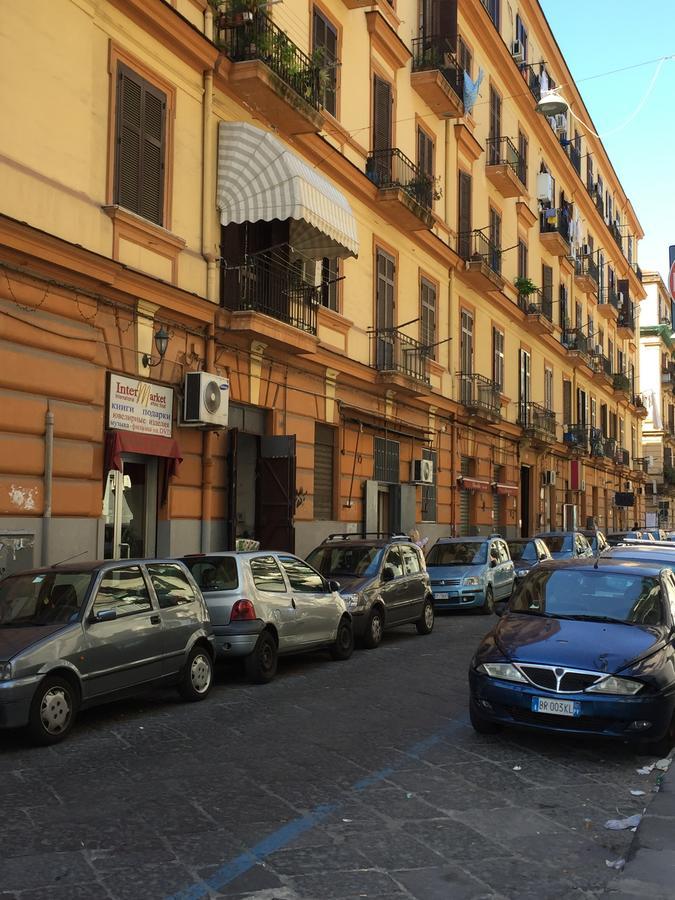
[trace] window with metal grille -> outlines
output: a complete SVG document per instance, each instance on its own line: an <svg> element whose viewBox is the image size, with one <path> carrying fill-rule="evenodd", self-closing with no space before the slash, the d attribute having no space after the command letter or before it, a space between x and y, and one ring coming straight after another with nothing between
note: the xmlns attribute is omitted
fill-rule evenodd
<svg viewBox="0 0 675 900"><path fill-rule="evenodd" d="M501 391L504 386L504 333L494 326L492 332L493 360L492 377L496 387Z"/></svg>
<svg viewBox="0 0 675 900"><path fill-rule="evenodd" d="M327 18L319 10L313 9L313 58L319 69L319 98L321 104L327 112L334 116L337 114L337 83L338 61L338 39L337 30Z"/></svg>
<svg viewBox="0 0 675 900"><path fill-rule="evenodd" d="M432 359L436 359L436 286L423 277L420 282L420 340L425 349L425 354Z"/></svg>
<svg viewBox="0 0 675 900"><path fill-rule="evenodd" d="M167 99L165 94L120 62L117 68L116 129L114 188L113 202L138 215L159 225L163 225L164 211L166 120Z"/></svg>
<svg viewBox="0 0 675 900"><path fill-rule="evenodd" d="M314 518L320 520L329 520L334 518L334 469L335 447L335 433L333 428L322 423L315 423L314 464Z"/></svg>
<svg viewBox="0 0 675 900"><path fill-rule="evenodd" d="M549 367L545 368L544 389L544 405L547 410L553 410L553 370Z"/></svg>
<svg viewBox="0 0 675 900"><path fill-rule="evenodd" d="M323 258L321 262L321 282L320 299L323 306L334 311L338 311L339 307L339 295L340 275L339 260L335 259Z"/></svg>
<svg viewBox="0 0 675 900"><path fill-rule="evenodd" d="M374 442L374 480L383 482L394 483L400 483L400 446L399 442L386 439L385 438L375 437Z"/></svg>
<svg viewBox="0 0 675 900"><path fill-rule="evenodd" d="M422 449L422 458L429 460L433 463L434 482L431 484L422 484L421 520L424 522L433 522L437 521L437 496L436 481L437 461L438 455L436 451L426 449Z"/></svg>
<svg viewBox="0 0 675 900"><path fill-rule="evenodd" d="M461 69L471 77L472 73L472 54L470 50L462 37L458 35L457 46L457 58Z"/></svg>

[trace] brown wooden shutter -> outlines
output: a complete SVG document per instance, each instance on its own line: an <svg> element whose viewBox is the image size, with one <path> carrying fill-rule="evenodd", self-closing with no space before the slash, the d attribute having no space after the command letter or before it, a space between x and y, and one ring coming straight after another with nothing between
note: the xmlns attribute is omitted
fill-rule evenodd
<svg viewBox="0 0 675 900"><path fill-rule="evenodd" d="M433 159L433 154L434 146L432 140L423 129L418 127L418 159L417 161L420 171L433 177L434 172Z"/></svg>
<svg viewBox="0 0 675 900"><path fill-rule="evenodd" d="M390 149L392 144L392 94L391 85L387 82L375 75L374 82L373 127L373 151L380 151Z"/></svg>
<svg viewBox="0 0 675 900"><path fill-rule="evenodd" d="M158 224L163 225L163 207L166 125L166 95L121 63L118 68L117 121L116 126L117 136L114 202L143 217Z"/></svg>
<svg viewBox="0 0 675 900"><path fill-rule="evenodd" d="M459 172L458 195L458 230L459 240L458 249L459 253L462 258L467 258L469 254L471 243L470 233L472 229L471 212L471 192L472 182L471 175L460 170Z"/></svg>
<svg viewBox="0 0 675 900"><path fill-rule="evenodd" d="M501 137L501 97L491 85L489 96L489 138L494 139Z"/></svg>
<svg viewBox="0 0 675 900"><path fill-rule="evenodd" d="M314 465L314 518L318 520L328 520L334 518L334 430L329 426L319 423L315 423Z"/></svg>

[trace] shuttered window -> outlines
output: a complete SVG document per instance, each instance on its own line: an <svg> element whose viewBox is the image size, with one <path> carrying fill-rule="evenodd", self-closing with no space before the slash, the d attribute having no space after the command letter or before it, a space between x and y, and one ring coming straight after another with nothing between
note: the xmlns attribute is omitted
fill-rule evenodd
<svg viewBox="0 0 675 900"><path fill-rule="evenodd" d="M493 271L499 274L501 273L501 229L502 221L501 216L494 208L490 208L489 217L489 236L492 246L490 250L489 260L489 264Z"/></svg>
<svg viewBox="0 0 675 900"><path fill-rule="evenodd" d="M457 43L457 58L461 69L471 77L472 73L472 54L462 37L459 35Z"/></svg>
<svg viewBox="0 0 675 900"><path fill-rule="evenodd" d="M526 243L521 238L518 242L517 255L517 260L518 278L526 279L528 276L528 248Z"/></svg>
<svg viewBox="0 0 675 900"><path fill-rule="evenodd" d="M502 391L504 386L504 333L495 327L492 328L493 360L492 375L494 384L498 390Z"/></svg>
<svg viewBox="0 0 675 900"><path fill-rule="evenodd" d="M400 483L400 446L398 442L378 437L374 438L374 480L391 483Z"/></svg>
<svg viewBox="0 0 675 900"><path fill-rule="evenodd" d="M523 132L519 130L518 135L518 149L520 158L518 175L523 185L527 186L528 174L528 160L529 144L527 136Z"/></svg>
<svg viewBox="0 0 675 900"><path fill-rule="evenodd" d="M489 95L489 139L498 139L501 135L501 111L502 101L501 97L496 91L493 86L490 86Z"/></svg>
<svg viewBox="0 0 675 900"><path fill-rule="evenodd" d="M575 424L572 421L572 385L570 381L564 378L563 383L563 421L565 425Z"/></svg>
<svg viewBox="0 0 675 900"><path fill-rule="evenodd" d="M338 45L337 30L316 8L313 12L313 48L317 61L320 66L319 99L321 104L331 115L335 116L337 112L337 77Z"/></svg>
<svg viewBox="0 0 675 900"><path fill-rule="evenodd" d="M373 84L373 152L381 151L392 148L392 92L391 85L375 74Z"/></svg>
<svg viewBox="0 0 675 900"><path fill-rule="evenodd" d="M114 203L159 225L163 225L163 215L166 139L166 95L123 64L118 64L117 74L116 143L114 189Z"/></svg>
<svg viewBox="0 0 675 900"><path fill-rule="evenodd" d="M334 429L322 423L315 423L314 463L314 518L320 520L329 520L334 518Z"/></svg>
<svg viewBox="0 0 675 900"><path fill-rule="evenodd" d="M338 312L339 306L339 293L340 275L339 260L335 259L323 258L321 262L321 287L320 296L322 306Z"/></svg>
<svg viewBox="0 0 675 900"><path fill-rule="evenodd" d="M420 339L425 349L425 355L432 359L436 359L436 286L423 277L420 283Z"/></svg>
<svg viewBox="0 0 675 900"><path fill-rule="evenodd" d="M418 127L417 132L417 158L417 163L421 172L432 177L434 176L434 146L432 138L422 128Z"/></svg>
<svg viewBox="0 0 675 900"><path fill-rule="evenodd" d="M459 254L464 260L469 257L471 245L471 232L472 228L471 207L472 182L471 175L465 172L460 170L458 177L458 245Z"/></svg>
<svg viewBox="0 0 675 900"><path fill-rule="evenodd" d="M553 296L553 271L551 267L542 263L542 303L543 309L548 318L552 320Z"/></svg>

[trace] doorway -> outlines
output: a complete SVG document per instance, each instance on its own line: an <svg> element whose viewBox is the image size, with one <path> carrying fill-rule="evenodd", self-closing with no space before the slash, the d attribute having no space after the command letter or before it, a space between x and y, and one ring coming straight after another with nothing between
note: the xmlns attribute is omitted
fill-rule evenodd
<svg viewBox="0 0 675 900"><path fill-rule="evenodd" d="M530 506L530 467L521 465L520 470L520 491L521 513L521 537L528 537L530 533L530 517L531 513Z"/></svg>
<svg viewBox="0 0 675 900"><path fill-rule="evenodd" d="M103 504L104 530L104 559L119 559L153 557L156 553L157 511L158 494L157 485L158 466L156 458L124 454L122 458L122 471L112 470L108 473Z"/></svg>

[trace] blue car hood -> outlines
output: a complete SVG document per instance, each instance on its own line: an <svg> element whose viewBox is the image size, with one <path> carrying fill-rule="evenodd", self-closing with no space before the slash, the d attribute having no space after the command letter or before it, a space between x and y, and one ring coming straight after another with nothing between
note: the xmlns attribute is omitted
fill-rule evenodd
<svg viewBox="0 0 675 900"><path fill-rule="evenodd" d="M524 614L508 613L500 621L495 630L494 637L500 649L508 659L521 662L538 663L614 673L619 671L635 660L648 656L665 644L665 633L660 627L583 621L565 620Z"/></svg>
<svg viewBox="0 0 675 900"><path fill-rule="evenodd" d="M484 564L478 565L435 566L426 564L429 576L432 581L451 579L463 578L470 575L481 576L484 572Z"/></svg>

